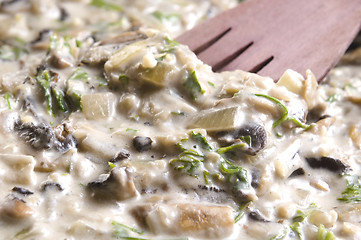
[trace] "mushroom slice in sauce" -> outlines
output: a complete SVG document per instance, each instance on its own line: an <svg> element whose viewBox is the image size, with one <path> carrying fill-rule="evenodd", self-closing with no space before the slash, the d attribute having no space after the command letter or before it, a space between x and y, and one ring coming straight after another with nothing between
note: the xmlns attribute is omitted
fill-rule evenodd
<svg viewBox="0 0 361 240"><path fill-rule="evenodd" d="M33 210L27 205L25 201L16 197L14 197L10 195L5 201L5 202L0 205L0 216L14 220L20 220L28 218L32 216L33 212Z"/></svg>
<svg viewBox="0 0 361 240"><path fill-rule="evenodd" d="M51 128L48 126L44 124L37 124L37 125L31 122L25 123L24 123L19 120L14 123L14 129L18 134L26 143L30 144L33 148L38 149L48 149L52 147L53 145L54 140L55 136Z"/></svg>
<svg viewBox="0 0 361 240"><path fill-rule="evenodd" d="M25 196L34 194L33 192L25 188L19 187L15 187L11 190L14 192L16 192Z"/></svg>
<svg viewBox="0 0 361 240"><path fill-rule="evenodd" d="M63 140L59 140L51 127L47 125L42 123L38 124L31 122L26 122L24 123L19 120L14 122L14 129L18 134L20 138L24 140L28 144L29 144L34 148L38 150L54 148L61 152L65 152L74 147L77 143L76 139L72 135L68 134Z"/></svg>
<svg viewBox="0 0 361 240"><path fill-rule="evenodd" d="M320 168L326 169L336 173L341 174L349 171L350 169L350 167L348 165L341 161L341 160L329 157L318 157L320 158L312 157L307 157L306 160L310 167L313 168L317 169Z"/></svg>
<svg viewBox="0 0 361 240"><path fill-rule="evenodd" d="M122 167L124 168L115 168L108 174L103 174L95 181L88 183L87 188L90 192L91 196L98 200L113 200L122 201L134 197L138 195L138 193L135 187L132 176L130 168Z"/></svg>
<svg viewBox="0 0 361 240"><path fill-rule="evenodd" d="M227 206L197 203L181 203L175 204L146 205L137 207L134 209L140 221L144 222L151 231L156 234L177 234L190 236L209 239L214 239L225 238L233 233L234 223L233 209Z"/></svg>
<svg viewBox="0 0 361 240"><path fill-rule="evenodd" d="M109 59L112 54L121 48L126 44L148 38L144 33L137 31L132 32L126 32L109 39L106 39L96 43L84 54L81 61L86 64L95 65L105 63Z"/></svg>
<svg viewBox="0 0 361 240"><path fill-rule="evenodd" d="M233 131L224 131L216 133L215 136L221 143L221 144L226 146L238 143L243 142L247 143L248 147L246 148L238 148L241 150L250 155L255 155L264 148L267 142L267 135L266 131L263 126L257 123L246 123L237 129Z"/></svg>
<svg viewBox="0 0 361 240"><path fill-rule="evenodd" d="M152 146L152 142L153 142L151 138L142 136L137 136L133 138L133 145L135 149L139 152L142 152L150 150Z"/></svg>

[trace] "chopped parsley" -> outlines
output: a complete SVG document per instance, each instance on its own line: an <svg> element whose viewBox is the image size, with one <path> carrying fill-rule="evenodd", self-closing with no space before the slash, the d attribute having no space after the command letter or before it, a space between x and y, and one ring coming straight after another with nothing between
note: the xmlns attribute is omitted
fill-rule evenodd
<svg viewBox="0 0 361 240"><path fill-rule="evenodd" d="M340 95L336 93L334 94L333 94L326 99L326 102L331 103L335 102L340 99Z"/></svg>
<svg viewBox="0 0 361 240"><path fill-rule="evenodd" d="M208 184L210 178L214 179L221 182L226 182L233 192L237 192L242 189L246 189L250 187L248 179L248 171L245 169L235 164L228 160L222 155L228 151L227 147L214 150L203 135L199 133L194 133L193 130L190 134L190 138L184 139L179 143L177 145L182 151L178 157L170 161L170 163L174 168L174 170L183 171L194 177L198 178L202 173L205 183ZM206 157L211 151L220 155L218 163L218 171L214 169L208 169L204 163ZM246 145L244 142L242 146Z"/></svg>
<svg viewBox="0 0 361 240"><path fill-rule="evenodd" d="M360 203L361 201L361 180L359 176L346 176L347 185L346 189L342 192L342 195L338 200L349 203Z"/></svg>
<svg viewBox="0 0 361 240"><path fill-rule="evenodd" d="M109 167L112 169L116 167L114 163L110 162L108 162Z"/></svg>
<svg viewBox="0 0 361 240"><path fill-rule="evenodd" d="M52 51L55 49L59 46L59 39L57 35L55 34L51 34L49 38L49 49L47 50Z"/></svg>
<svg viewBox="0 0 361 240"><path fill-rule="evenodd" d="M268 95L262 94L255 94L255 96L262 97L267 99L273 102L278 105L281 109L282 110L282 114L280 118L273 123L273 128L275 128L282 123L286 121L291 121L299 127L306 129L313 125L308 125L303 123L295 117L289 116L289 112L286 106L278 99L274 97Z"/></svg>
<svg viewBox="0 0 361 240"><path fill-rule="evenodd" d="M8 91L8 93L4 93L6 94L3 96L7 103L9 111L11 109L11 105L10 100L11 95Z"/></svg>
<svg viewBox="0 0 361 240"><path fill-rule="evenodd" d="M325 228L325 226L321 224L318 229L317 238L317 240L334 240L336 239L334 235L331 231L327 231Z"/></svg>
<svg viewBox="0 0 361 240"><path fill-rule="evenodd" d="M120 75L118 79L119 79L121 85L124 87L128 85L130 81L130 78L127 76L123 74L121 75Z"/></svg>
<svg viewBox="0 0 361 240"><path fill-rule="evenodd" d="M92 0L90 3L90 5L107 10L119 11L123 11L123 9L122 7L118 5L105 0Z"/></svg>
<svg viewBox="0 0 361 240"><path fill-rule="evenodd" d="M139 130L131 128L126 128L126 132L130 132L134 134L138 132Z"/></svg>
<svg viewBox="0 0 361 240"><path fill-rule="evenodd" d="M205 160L205 156L201 152L191 148L189 149L184 148L181 144L178 144L179 147L183 149L182 153L177 158L170 161L170 164L174 166L174 170L182 171L186 171L189 175L194 177L198 177L200 175L196 171L201 165L204 161Z"/></svg>
<svg viewBox="0 0 361 240"><path fill-rule="evenodd" d="M79 68L76 69L69 78L68 80L79 80L87 82L89 82L90 78L88 74L84 69L79 67Z"/></svg>
<svg viewBox="0 0 361 240"><path fill-rule="evenodd" d="M193 71L188 72L188 75L184 84L184 85L189 92L189 93L193 100L197 100L197 96L200 94L204 94L205 92L205 91L202 87L196 75L196 73L193 69Z"/></svg>
<svg viewBox="0 0 361 240"><path fill-rule="evenodd" d="M54 115L53 99L52 92L50 87L50 83L52 80L52 78L48 70L46 69L42 69L44 70L40 70L35 78L37 83L41 86L44 92L44 95L47 101L48 106L47 108L48 112L50 115Z"/></svg>
<svg viewBox="0 0 361 240"><path fill-rule="evenodd" d="M202 149L208 150L212 150L212 148L204 136L200 133L196 133L192 131L191 134L192 139L196 141L200 145Z"/></svg>
<svg viewBox="0 0 361 240"><path fill-rule="evenodd" d="M317 208L318 207L314 204L310 204L310 205L305 211L297 210L295 215L294 215L292 219L292 223L288 226L283 229L284 230L270 239L271 240L279 240L283 239L288 235L290 231L298 238L296 239L304 239L302 232L302 225L313 209Z"/></svg>

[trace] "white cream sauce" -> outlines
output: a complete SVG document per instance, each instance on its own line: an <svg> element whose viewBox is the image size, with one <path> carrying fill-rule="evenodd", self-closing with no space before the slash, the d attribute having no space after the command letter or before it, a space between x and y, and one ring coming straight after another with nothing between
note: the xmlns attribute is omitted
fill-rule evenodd
<svg viewBox="0 0 361 240"><path fill-rule="evenodd" d="M305 78L289 69L276 84L272 79L241 71L215 73L184 46L178 44L171 39L205 19L236 5L237 1L183 0L134 1L86 0L71 1L39 0L1 1L0 59L0 239L299 239L361 239L360 210L361 192L350 203L340 200L350 178L360 177L361 129L361 66L353 64L360 59L357 50L348 54L319 86L309 70Z"/></svg>

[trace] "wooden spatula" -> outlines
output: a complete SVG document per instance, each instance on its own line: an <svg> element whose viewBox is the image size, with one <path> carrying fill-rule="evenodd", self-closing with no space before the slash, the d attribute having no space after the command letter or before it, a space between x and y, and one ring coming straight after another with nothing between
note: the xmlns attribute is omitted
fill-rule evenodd
<svg viewBox="0 0 361 240"><path fill-rule="evenodd" d="M217 71L241 69L246 71L255 72L264 76L269 76L276 80L281 76L286 69L290 68L302 74L308 69L312 70L318 80L322 79L326 74L339 60L361 28L361 0L250 0L240 4L235 8L227 11L197 26L177 38L178 41L189 46L198 56L202 60L213 67L213 70Z"/></svg>

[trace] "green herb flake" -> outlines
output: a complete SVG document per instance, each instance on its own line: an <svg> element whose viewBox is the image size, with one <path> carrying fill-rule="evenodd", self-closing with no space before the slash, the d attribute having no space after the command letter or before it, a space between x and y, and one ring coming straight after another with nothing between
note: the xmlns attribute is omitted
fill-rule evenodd
<svg viewBox="0 0 361 240"><path fill-rule="evenodd" d="M302 239L303 237L301 230L301 223L303 220L301 222L297 221L298 222L294 222L290 225L290 229L295 233L298 238L298 239Z"/></svg>
<svg viewBox="0 0 361 240"><path fill-rule="evenodd" d="M116 167L116 165L114 163L110 162L108 162L108 166L112 169Z"/></svg>
<svg viewBox="0 0 361 240"><path fill-rule="evenodd" d="M51 34L49 38L49 51L53 51L55 49L59 46L59 39L57 35L55 34Z"/></svg>
<svg viewBox="0 0 361 240"><path fill-rule="evenodd" d="M331 231L327 231L325 228L325 226L321 224L318 229L317 238L317 240L334 240L336 239L334 235Z"/></svg>
<svg viewBox="0 0 361 240"><path fill-rule="evenodd" d="M203 90L200 83L196 75L196 73L194 70L190 72L189 71L188 76L184 84L184 85L188 90L193 100L197 100L197 96L200 94L204 94L205 92L204 88Z"/></svg>
<svg viewBox="0 0 361 240"><path fill-rule="evenodd" d="M351 84L353 83L348 83L346 84L345 84L343 88L344 90L352 88L350 89L356 89L356 87Z"/></svg>
<svg viewBox="0 0 361 240"><path fill-rule="evenodd" d="M326 102L331 103L333 103L339 100L340 99L340 95L336 93L334 94L333 94L326 99Z"/></svg>
<svg viewBox="0 0 361 240"><path fill-rule="evenodd" d="M75 40L76 46L76 47L81 48L83 44L83 42L77 39Z"/></svg>
<svg viewBox="0 0 361 240"><path fill-rule="evenodd" d="M209 172L207 171L203 171L203 175L205 183L208 185L209 183Z"/></svg>
<svg viewBox="0 0 361 240"><path fill-rule="evenodd" d="M303 123L299 120L294 117L290 116L288 116L289 113L287 107L278 99L274 97L268 95L262 94L255 94L255 96L262 97L267 99L273 102L278 105L281 109L282 110L282 114L280 118L273 123L273 128L275 128L283 122L288 121L292 121L297 126L302 128L306 130L310 128L313 125L308 125Z"/></svg>
<svg viewBox="0 0 361 240"><path fill-rule="evenodd" d="M98 85L100 87L104 87L108 86L108 83L106 79L102 77L98 77L95 79L99 82Z"/></svg>
<svg viewBox="0 0 361 240"><path fill-rule="evenodd" d="M106 10L121 11L123 11L123 8L120 6L116 4L103 0L92 0L90 3L90 5L100 8L102 8Z"/></svg>
<svg viewBox="0 0 361 240"><path fill-rule="evenodd" d="M112 221L113 231L113 236L117 238L118 239L139 239L141 238L134 237L130 237L130 233L134 233L138 235L142 235L144 232L137 229L133 227L129 227L129 226L123 224L116 221Z"/></svg>
<svg viewBox="0 0 361 240"><path fill-rule="evenodd" d="M5 93L5 95L3 96L7 103L9 111L11 109L11 105L10 100L11 94L9 93Z"/></svg>
<svg viewBox="0 0 361 240"><path fill-rule="evenodd" d="M56 101L58 105L58 107L61 111L66 112L68 111L68 107L64 97L65 97L64 92L60 90L55 88L52 88L53 95L55 96Z"/></svg>
<svg viewBox="0 0 361 240"><path fill-rule="evenodd" d="M168 37L167 37L163 40L165 40L164 49L161 49L163 50L159 52L162 53L166 53L166 54L165 54L156 60L160 59L159 60L159 61L163 61L165 59L167 53L172 53L173 53L176 47L177 46L181 44L175 40Z"/></svg>
<svg viewBox="0 0 361 240"><path fill-rule="evenodd" d="M217 153L221 155L229 152L236 151L240 149L242 149L246 147L246 144L244 143L236 143L238 144L229 145L231 146L224 147L217 149Z"/></svg>
<svg viewBox="0 0 361 240"><path fill-rule="evenodd" d="M215 87L215 84L209 81L207 81L208 85L212 86L210 87Z"/></svg>
<svg viewBox="0 0 361 240"><path fill-rule="evenodd" d="M337 200L342 201L348 203L360 203L361 201L361 180L359 176L353 175L355 176L346 176L347 185L346 189L342 192L342 196Z"/></svg>
<svg viewBox="0 0 361 240"><path fill-rule="evenodd" d="M15 46L3 45L0 48L0 59L5 60L11 61L18 60L19 60L22 54L27 52L25 48Z"/></svg>
<svg viewBox="0 0 361 240"><path fill-rule="evenodd" d="M205 149L206 150L210 150L208 151L212 150L212 148L204 136L200 133L196 133L192 131L191 134L192 139L196 141L196 142L200 144L201 148Z"/></svg>
<svg viewBox="0 0 361 240"><path fill-rule="evenodd" d="M90 78L87 72L82 68L77 68L72 74L69 78L68 80L80 80L82 81L89 82Z"/></svg>
<svg viewBox="0 0 361 240"><path fill-rule="evenodd" d="M251 144L252 140L250 135L246 135L248 136L241 136L240 139L241 140L246 143L247 143L247 145L251 147Z"/></svg>
<svg viewBox="0 0 361 240"><path fill-rule="evenodd" d="M123 75L118 76L120 77L118 78L122 86L124 87L128 85L130 81L130 78L128 76L121 74Z"/></svg>
<svg viewBox="0 0 361 240"><path fill-rule="evenodd" d="M251 186L248 180L248 171L242 167L235 164L224 158L221 158L220 169L220 173L224 176L226 180L232 188L233 192L237 192L242 189L247 189Z"/></svg>
<svg viewBox="0 0 361 240"><path fill-rule="evenodd" d="M181 111L174 111L170 113L173 115L178 116L185 116L185 113Z"/></svg>
<svg viewBox="0 0 361 240"><path fill-rule="evenodd" d="M235 223L239 222L243 217L245 215L245 211L244 211L246 207L250 204L250 201L246 202L244 202L244 203L240 205L236 213L236 216L234 220Z"/></svg>
<svg viewBox="0 0 361 240"><path fill-rule="evenodd" d="M126 132L130 132L134 134L138 132L139 130L131 128L126 128Z"/></svg>
<svg viewBox="0 0 361 240"><path fill-rule="evenodd" d="M286 226L282 231L283 232L281 232L275 236L269 239L272 240L281 240L286 238L289 232L288 226L287 228Z"/></svg>
<svg viewBox="0 0 361 240"><path fill-rule="evenodd" d="M180 16L181 15L172 13L170 14L166 14L160 11L154 11L152 14L155 18L162 22L171 21L178 21L180 20Z"/></svg>
<svg viewBox="0 0 361 240"><path fill-rule="evenodd" d="M186 149L177 158L170 161L170 164L174 166L174 170L185 170L189 175L194 177L198 177L198 175L196 171L201 165L205 158L203 154L200 153L193 149Z"/></svg>
<svg viewBox="0 0 361 240"><path fill-rule="evenodd" d="M48 70L44 69L45 70L41 70L35 78L37 83L41 86L44 92L44 95L47 101L48 106L47 108L48 112L50 115L54 115L54 110L52 102L53 102L53 98L51 92L50 84L51 78L50 74Z"/></svg>

